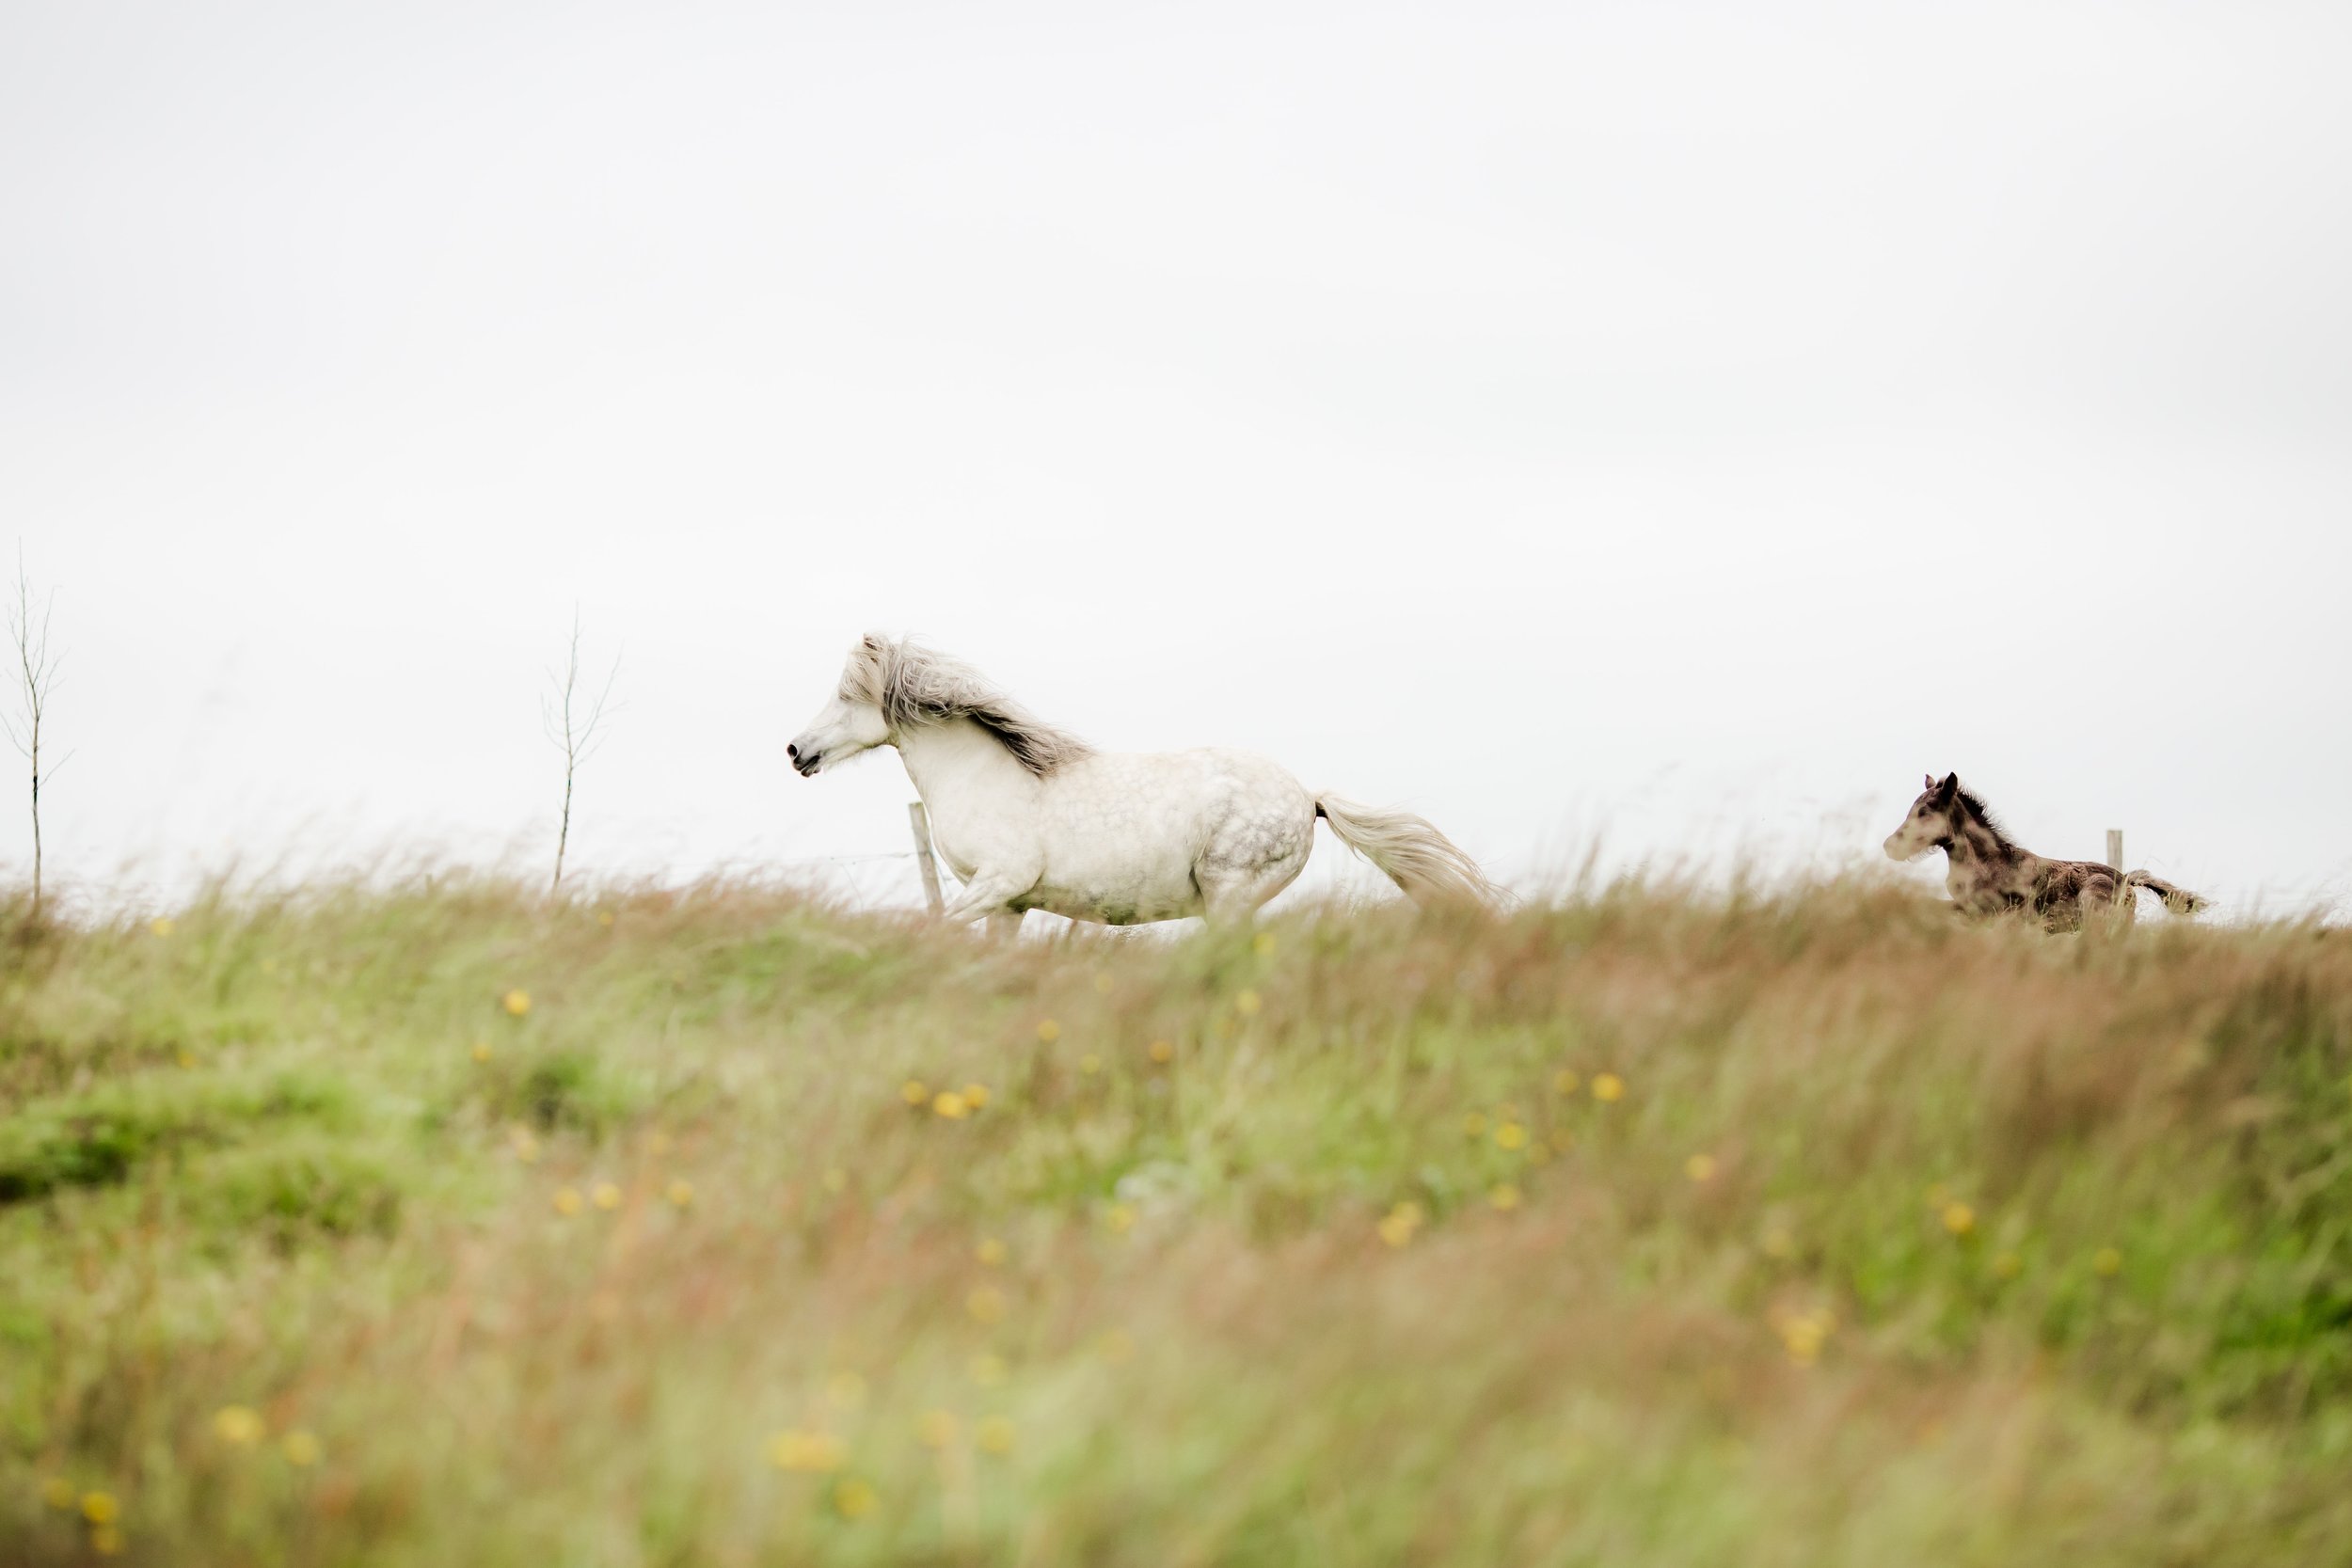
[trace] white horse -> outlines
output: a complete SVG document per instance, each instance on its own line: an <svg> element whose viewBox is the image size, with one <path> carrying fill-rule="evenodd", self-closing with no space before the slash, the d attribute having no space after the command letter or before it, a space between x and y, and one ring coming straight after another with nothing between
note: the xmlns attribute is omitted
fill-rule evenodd
<svg viewBox="0 0 2352 1568"><path fill-rule="evenodd" d="M993 931L1016 929L1025 911L1039 908L1077 920L1124 925L1203 915L1212 921L1245 920L1295 879L1307 862L1317 816L1419 902L1497 902L1497 892L1469 857L1422 818L1311 793L1273 762L1248 752L1209 749L1163 753L1104 753L1027 714L965 664L909 642L869 634L851 648L835 695L787 749L803 778L878 745L895 745L927 810L938 853L964 885L944 912L954 921L986 917Z"/></svg>

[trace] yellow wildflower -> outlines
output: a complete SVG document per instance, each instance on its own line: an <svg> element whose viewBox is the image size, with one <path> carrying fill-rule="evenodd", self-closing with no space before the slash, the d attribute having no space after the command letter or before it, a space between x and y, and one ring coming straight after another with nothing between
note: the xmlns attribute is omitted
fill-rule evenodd
<svg viewBox="0 0 2352 1568"><path fill-rule="evenodd" d="M1172 1043L1165 1039L1155 1039L1148 1046L1148 1053L1151 1060L1156 1064L1165 1065L1172 1060L1175 1053Z"/></svg>
<svg viewBox="0 0 2352 1568"><path fill-rule="evenodd" d="M73 1510L77 1505L78 1494L71 1482L60 1477L51 1477L43 1481L40 1489L43 1501L54 1510L65 1512Z"/></svg>
<svg viewBox="0 0 2352 1568"><path fill-rule="evenodd" d="M322 1456L322 1447L317 1437L307 1430L297 1429L287 1433L281 1442L281 1452L288 1463L297 1467L308 1467L317 1463Z"/></svg>
<svg viewBox="0 0 2352 1568"><path fill-rule="evenodd" d="M175 923L170 916L159 916L150 921L150 928L153 935L159 938L167 938L172 935L176 927Z"/></svg>
<svg viewBox="0 0 2352 1568"><path fill-rule="evenodd" d="M960 1424L953 1414L945 1410L934 1409L924 1414L917 1423L917 1438L926 1448L944 1449L952 1445L959 1435Z"/></svg>
<svg viewBox="0 0 2352 1568"><path fill-rule="evenodd" d="M1695 1183L1703 1183L1711 1180L1716 1173L1718 1164L1712 1155L1701 1152L1689 1156L1684 1163L1685 1173L1689 1180Z"/></svg>
<svg viewBox="0 0 2352 1568"><path fill-rule="evenodd" d="M2005 1251L1995 1256L1992 1262L1992 1271L1996 1277L2006 1280L2015 1278L2023 1272L2023 1259L2014 1251Z"/></svg>
<svg viewBox="0 0 2352 1568"><path fill-rule="evenodd" d="M213 1422L215 1434L224 1441L238 1446L248 1446L260 1440L266 1431L266 1424L262 1415L252 1408L241 1405L228 1405L215 1412Z"/></svg>
<svg viewBox="0 0 2352 1568"><path fill-rule="evenodd" d="M119 1515L119 1504L113 1496L103 1491L92 1491L83 1495L80 1500L80 1510L84 1518L93 1525L103 1526L112 1524Z"/></svg>
<svg viewBox="0 0 2352 1568"><path fill-rule="evenodd" d="M1114 1233L1123 1235L1133 1228L1137 1220L1137 1211L1131 1205L1120 1203L1111 1205L1104 1214L1104 1222Z"/></svg>
<svg viewBox="0 0 2352 1568"><path fill-rule="evenodd" d="M843 1518L850 1520L862 1519L871 1514L878 1505L878 1496L871 1484L854 1478L848 1478L837 1482L834 1489L834 1504L836 1511Z"/></svg>
<svg viewBox="0 0 2352 1568"><path fill-rule="evenodd" d="M1523 1199L1519 1188L1513 1183L1505 1182L1497 1185L1489 1192L1488 1198L1490 1205L1498 1211L1507 1212L1517 1209Z"/></svg>
<svg viewBox="0 0 2352 1568"><path fill-rule="evenodd" d="M1554 1074L1552 1085L1555 1094L1564 1097L1573 1096L1581 1086L1580 1075L1572 1070L1564 1069Z"/></svg>
<svg viewBox="0 0 2352 1568"><path fill-rule="evenodd" d="M617 1209L622 1201L622 1192L616 1184L607 1181L598 1183L593 1189L592 1201L598 1210L609 1212Z"/></svg>
<svg viewBox="0 0 2352 1568"><path fill-rule="evenodd" d="M1592 1093L1595 1099L1603 1102L1615 1102L1621 1099L1625 1091L1625 1084L1621 1077L1613 1072L1603 1072L1596 1075L1592 1082Z"/></svg>
<svg viewBox="0 0 2352 1568"><path fill-rule="evenodd" d="M503 995L501 1006L509 1015L519 1018L527 1014L532 1007L532 1000L527 992L519 989L513 989Z"/></svg>
<svg viewBox="0 0 2352 1568"><path fill-rule="evenodd" d="M672 1180L665 1189L665 1198L675 1208L685 1209L692 1203L695 1191L690 1182L680 1179Z"/></svg>
<svg viewBox="0 0 2352 1568"><path fill-rule="evenodd" d="M787 1430L772 1434L767 1447L771 1462L780 1469L799 1473L828 1473L839 1468L843 1459L843 1449L838 1439L821 1431Z"/></svg>
<svg viewBox="0 0 2352 1568"><path fill-rule="evenodd" d="M1396 1203L1378 1224L1377 1230L1384 1243L1393 1248L1401 1248L1411 1241L1422 1222L1423 1214L1420 1205L1409 1200Z"/></svg>
<svg viewBox="0 0 2352 1568"><path fill-rule="evenodd" d="M1940 1216L1943 1227L1955 1237L1964 1237L1974 1231L1977 1218L1973 1208L1965 1203L1954 1201L1945 1205Z"/></svg>
<svg viewBox="0 0 2352 1568"><path fill-rule="evenodd" d="M965 1096L951 1090L945 1090L936 1095L932 1101L932 1110L937 1117L946 1119L961 1119L969 1115L970 1107Z"/></svg>
<svg viewBox="0 0 2352 1568"><path fill-rule="evenodd" d="M1494 1143L1503 1150L1513 1151L1522 1148L1527 1141L1526 1129L1515 1121L1505 1121L1495 1129L1492 1135Z"/></svg>
<svg viewBox="0 0 2352 1568"><path fill-rule="evenodd" d="M900 1092L901 1099L910 1105L918 1106L925 1104L930 1098L929 1088L919 1080L910 1079L902 1085Z"/></svg>
<svg viewBox="0 0 2352 1568"><path fill-rule="evenodd" d="M1483 1113L1472 1111L1465 1115L1462 1121L1462 1126L1465 1135L1474 1138L1485 1135L1488 1127L1487 1119Z"/></svg>
<svg viewBox="0 0 2352 1568"><path fill-rule="evenodd" d="M976 1259L985 1266L995 1267L1004 1263L1008 1256L1008 1248L1002 1241L993 1236L981 1240L975 1248Z"/></svg>
<svg viewBox="0 0 2352 1568"><path fill-rule="evenodd" d="M579 1214L584 1206L582 1196L574 1187L564 1186L557 1190L551 1200L552 1206L559 1214L569 1216Z"/></svg>
<svg viewBox="0 0 2352 1568"><path fill-rule="evenodd" d="M1822 1347L1836 1322L1835 1315L1825 1308L1817 1311L1788 1314L1779 1319L1775 1326L1790 1359L1800 1365L1810 1365L1817 1360Z"/></svg>
<svg viewBox="0 0 2352 1568"><path fill-rule="evenodd" d="M485 1063L492 1059L493 1053L491 1045L485 1041L477 1041L472 1046L470 1051L471 1058L477 1063Z"/></svg>
<svg viewBox="0 0 2352 1568"><path fill-rule="evenodd" d="M119 1529L110 1524L98 1526L91 1530L89 1539L92 1549L102 1556L119 1555L124 1547L124 1539Z"/></svg>
<svg viewBox="0 0 2352 1568"><path fill-rule="evenodd" d="M599 909L596 912L596 920L600 927L611 928L615 923L615 916L613 911L609 909Z"/></svg>
<svg viewBox="0 0 2352 1568"><path fill-rule="evenodd" d="M1016 1435L1015 1428L1008 1418L1001 1417L988 1417L978 1422L976 1429L976 1444L983 1453L999 1456L1009 1453L1014 1446Z"/></svg>
<svg viewBox="0 0 2352 1568"><path fill-rule="evenodd" d="M1102 1059L1099 1054L1089 1053L1081 1057L1079 1065L1082 1073L1090 1075L1099 1072L1103 1064Z"/></svg>
<svg viewBox="0 0 2352 1568"><path fill-rule="evenodd" d="M2118 1249L2111 1247L2101 1248L2094 1256L2093 1264L2094 1271L2103 1277L2112 1277L2119 1274L2122 1264L2122 1257Z"/></svg>
<svg viewBox="0 0 2352 1568"><path fill-rule="evenodd" d="M1037 1026L1037 1036L1040 1041L1046 1044L1052 1044L1060 1037L1061 1030L1057 1021L1048 1018L1041 1021Z"/></svg>
<svg viewBox="0 0 2352 1568"><path fill-rule="evenodd" d="M1271 957L1276 951L1279 944L1278 940L1274 933L1269 931L1262 931L1253 938L1253 949L1260 958Z"/></svg>
<svg viewBox="0 0 2352 1568"><path fill-rule="evenodd" d="M976 1288L968 1293L965 1304L967 1311L972 1318L984 1324L992 1324L1000 1321L1006 1313L1006 1299L1003 1292L991 1286L983 1285Z"/></svg>
<svg viewBox="0 0 2352 1568"><path fill-rule="evenodd" d="M976 1111L985 1108L991 1098L991 1091L986 1085L975 1083L966 1085L961 1092L963 1100L971 1109Z"/></svg>
<svg viewBox="0 0 2352 1568"><path fill-rule="evenodd" d="M1255 1015L1261 1010L1262 1001L1257 991L1245 988L1235 998L1234 1006L1237 1012L1246 1017Z"/></svg>

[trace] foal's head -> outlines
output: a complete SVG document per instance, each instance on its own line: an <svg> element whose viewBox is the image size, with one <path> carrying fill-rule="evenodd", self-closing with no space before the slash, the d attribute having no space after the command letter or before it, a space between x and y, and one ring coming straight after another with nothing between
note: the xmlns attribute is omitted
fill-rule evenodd
<svg viewBox="0 0 2352 1568"><path fill-rule="evenodd" d="M1913 803L1899 828L1884 840L1884 852L1896 861L1911 861L1939 847L1948 847L1960 833L1963 809L1959 781L1955 771L1939 782L1931 774L1925 777L1925 788Z"/></svg>

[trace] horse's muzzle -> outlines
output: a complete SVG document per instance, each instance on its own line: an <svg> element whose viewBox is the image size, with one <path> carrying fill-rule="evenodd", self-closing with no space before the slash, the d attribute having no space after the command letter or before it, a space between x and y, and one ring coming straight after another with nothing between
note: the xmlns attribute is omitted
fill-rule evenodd
<svg viewBox="0 0 2352 1568"><path fill-rule="evenodd" d="M816 776L822 760L822 752L812 750L804 754L796 744L787 744L787 757L794 770L803 778Z"/></svg>

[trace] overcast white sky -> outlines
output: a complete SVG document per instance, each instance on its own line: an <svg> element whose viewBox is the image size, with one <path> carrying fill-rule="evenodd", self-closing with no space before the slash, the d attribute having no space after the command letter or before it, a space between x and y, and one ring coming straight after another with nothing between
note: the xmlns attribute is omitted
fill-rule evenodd
<svg viewBox="0 0 2352 1568"><path fill-rule="evenodd" d="M13 0L0 15L0 522L55 603L66 670L50 741L75 751L47 806L51 873L90 888L288 849L545 859L560 779L536 707L576 601L627 705L580 787L576 863L660 873L903 849L908 784L893 757L804 783L782 756L862 628L914 630L975 660L1038 710L1113 747L1246 744L1351 797L1412 804L1520 882L1601 832L1613 861L1872 857L1928 769L1958 768L2037 850L2095 858L2120 825L2133 860L2247 910L2352 901L2345 591L2352 573L2352 8L2338 5L186 5ZM15 807L0 810L0 868L21 875L29 839ZM913 896L903 862L857 873L875 896Z"/></svg>

